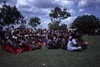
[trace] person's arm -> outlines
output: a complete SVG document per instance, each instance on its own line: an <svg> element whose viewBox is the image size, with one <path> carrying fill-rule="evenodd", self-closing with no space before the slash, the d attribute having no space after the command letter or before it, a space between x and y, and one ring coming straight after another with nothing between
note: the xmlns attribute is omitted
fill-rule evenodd
<svg viewBox="0 0 100 67"><path fill-rule="evenodd" d="M78 44L77 43L75 39L72 39L72 43L74 44Z"/></svg>
<svg viewBox="0 0 100 67"><path fill-rule="evenodd" d="M78 47L79 46L74 38L73 40L72 38L72 43L74 47Z"/></svg>

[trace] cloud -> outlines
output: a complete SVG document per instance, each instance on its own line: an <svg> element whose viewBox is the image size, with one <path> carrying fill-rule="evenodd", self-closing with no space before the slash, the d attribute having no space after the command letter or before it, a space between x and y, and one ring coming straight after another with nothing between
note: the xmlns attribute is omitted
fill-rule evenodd
<svg viewBox="0 0 100 67"><path fill-rule="evenodd" d="M84 13L84 15L92 15L89 13Z"/></svg>
<svg viewBox="0 0 100 67"><path fill-rule="evenodd" d="M79 12L83 12L85 10L83 9L79 9Z"/></svg>
<svg viewBox="0 0 100 67"><path fill-rule="evenodd" d="M65 0L53 0L55 1L47 0L17 0L17 1L16 5L19 11L21 11L22 14L26 16L28 16L28 18L36 16L41 18L42 19L46 19L44 18L49 19L51 19L49 17L49 13L52 11L50 10L57 6L62 7L66 7L67 9L67 7L71 8L69 7L73 5L73 2ZM71 9L69 9L69 12L73 13L75 12Z"/></svg>
<svg viewBox="0 0 100 67"><path fill-rule="evenodd" d="M50 22L50 20L48 20L44 19L43 22L42 21L40 25L38 25L38 28L44 29L48 29L48 25Z"/></svg>
<svg viewBox="0 0 100 67"><path fill-rule="evenodd" d="M26 0L17 0L17 4L16 5L19 10L20 11L24 14L28 14L38 16L43 15L41 16L46 15L50 12L50 9L49 8L45 8L45 9L41 7L41 9L39 6L35 5L34 6L35 2L34 4L35 0L28 0L30 1ZM36 4L38 3L39 5L38 1L40 0L36 0L37 3Z"/></svg>
<svg viewBox="0 0 100 67"><path fill-rule="evenodd" d="M72 3L70 1L62 0L56 0L52 1L48 0L42 0L44 1L40 0L17 0L17 4L16 5L19 10L25 13L30 14L36 14L40 15L38 14L43 15L48 14L52 8L56 7L57 6L61 6L59 7L64 6L70 6ZM71 10L71 12L72 12L72 11ZM44 13L45 13L46 14L44 14Z"/></svg>
<svg viewBox="0 0 100 67"><path fill-rule="evenodd" d="M0 0L0 4L1 3L5 1L7 2L11 0Z"/></svg>
<svg viewBox="0 0 100 67"><path fill-rule="evenodd" d="M71 10L70 7L71 9L74 4L74 2L66 0L52 0L54 1L48 0L7 0L7 4L13 5L17 5L16 6L20 12L21 12L24 17L24 18L27 22L28 24L29 19L32 17L39 17L41 20L41 25L37 26L40 27L47 28L48 26L49 21L50 23L50 19L49 14L53 8L58 7L56 6L63 8L68 8L68 11L72 14L76 13L75 12L72 8ZM2 1L0 0L0 2L5 1L3 0Z"/></svg>
<svg viewBox="0 0 100 67"><path fill-rule="evenodd" d="M16 5L17 1L18 0L0 0L0 5L4 3L2 2L6 2L6 4L12 6Z"/></svg>
<svg viewBox="0 0 100 67"><path fill-rule="evenodd" d="M75 10L73 9L69 9L68 12L72 15L74 15L75 14Z"/></svg>
<svg viewBox="0 0 100 67"><path fill-rule="evenodd" d="M73 1L65 0L59 0L59 3L62 7L67 8L72 8L74 4L74 2Z"/></svg>
<svg viewBox="0 0 100 67"><path fill-rule="evenodd" d="M58 6L61 6L54 0L55 1L47 0L34 0L33 4L34 2L34 6L38 7L39 8L50 8Z"/></svg>
<svg viewBox="0 0 100 67"><path fill-rule="evenodd" d="M83 8L93 7L97 6L100 7L100 0L94 0L96 1L92 0L80 0L78 6L78 7L82 9Z"/></svg>
<svg viewBox="0 0 100 67"><path fill-rule="evenodd" d="M100 10L100 6L96 6L97 10Z"/></svg>
<svg viewBox="0 0 100 67"><path fill-rule="evenodd" d="M71 24L76 17L77 16L73 16L71 17L66 18L68 19L63 20L61 24L66 24L68 27L69 28Z"/></svg>
<svg viewBox="0 0 100 67"><path fill-rule="evenodd" d="M79 15L83 15L88 13L91 14L95 14L97 17L100 9L100 0L94 0L96 1L92 0L53 0L53 1L51 0L0 0L0 7L2 7L1 3L5 2L4 1L8 2L6 3L12 6L15 5L16 5L16 6L18 9L22 14L25 18L24 19L28 22L31 17L38 17L40 18L42 23L41 24L39 27L43 27L44 28L48 27L48 22L49 24L50 20L49 14L53 8L57 7L57 6L61 8L67 8L68 11L71 15L71 17L69 17L61 22L68 25L72 24L70 23L73 22L74 19Z"/></svg>

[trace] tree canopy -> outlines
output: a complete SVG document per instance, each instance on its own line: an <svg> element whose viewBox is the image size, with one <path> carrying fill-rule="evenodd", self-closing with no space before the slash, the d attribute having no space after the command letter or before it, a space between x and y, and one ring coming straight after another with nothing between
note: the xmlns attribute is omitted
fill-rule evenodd
<svg viewBox="0 0 100 67"><path fill-rule="evenodd" d="M48 25L49 29L54 30L58 30L59 28L59 22L54 22L56 23L49 23Z"/></svg>
<svg viewBox="0 0 100 67"><path fill-rule="evenodd" d="M50 29L59 29L60 27L60 25L59 25L61 21L71 16L69 12L67 12L67 9L63 8L65 9L61 9L60 7L55 7L52 11L51 9L51 13L49 15L51 19L51 22L53 22L48 25ZM62 28L61 27L61 29L62 29Z"/></svg>
<svg viewBox="0 0 100 67"><path fill-rule="evenodd" d="M67 25L65 24L59 25L59 22L54 22L56 23L49 23L48 25L51 30L61 30L65 32L67 31Z"/></svg>
<svg viewBox="0 0 100 67"><path fill-rule="evenodd" d="M100 22L98 18L97 18L93 15L85 15L81 16L78 16L73 22L71 27L73 28L77 28L77 32L78 31L82 33L88 34L93 33L98 27L99 29L100 23Z"/></svg>
<svg viewBox="0 0 100 67"><path fill-rule="evenodd" d="M64 8L64 9L59 8L61 7L55 7L52 11L51 9L51 13L48 15L51 17L51 21L54 22L61 22L61 20L63 20L70 16L70 13L66 11L68 10Z"/></svg>
<svg viewBox="0 0 100 67"><path fill-rule="evenodd" d="M32 17L31 19L30 17L29 24L30 25L33 27L37 27L35 26L40 25L41 21L40 23L40 18L36 17Z"/></svg>
<svg viewBox="0 0 100 67"><path fill-rule="evenodd" d="M6 4L6 2L4 2L4 3L0 9L0 25L3 26L13 24L25 23L24 19L22 18L24 18L21 14L17 9L16 6L11 7L11 6ZM23 21L23 22L22 23L22 21Z"/></svg>

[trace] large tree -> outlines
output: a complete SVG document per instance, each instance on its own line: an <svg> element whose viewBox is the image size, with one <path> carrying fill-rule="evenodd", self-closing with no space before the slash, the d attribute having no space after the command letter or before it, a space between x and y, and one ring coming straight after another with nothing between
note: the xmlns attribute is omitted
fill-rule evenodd
<svg viewBox="0 0 100 67"><path fill-rule="evenodd" d="M32 17L31 19L30 17L29 24L30 25L33 27L37 27L35 26L40 25L41 21L40 23L40 18L36 17Z"/></svg>
<svg viewBox="0 0 100 67"><path fill-rule="evenodd" d="M67 25L65 24L63 24L60 26L59 27L60 30L65 30L63 31L67 30Z"/></svg>
<svg viewBox="0 0 100 67"><path fill-rule="evenodd" d="M73 22L71 27L73 28L77 28L77 32L78 31L85 34L90 34L94 33L95 30L99 28L100 24L100 21L97 19L99 18L97 18L93 15L84 15L82 16L78 16Z"/></svg>
<svg viewBox="0 0 100 67"><path fill-rule="evenodd" d="M3 26L8 25L9 26L11 24L15 24L24 23L26 23L21 21L23 20L24 22L23 17L19 11L17 10L16 6L11 7L11 6L6 4L6 2L4 2L4 3L0 9L0 25Z"/></svg>
<svg viewBox="0 0 100 67"><path fill-rule="evenodd" d="M61 30L65 32L66 30L67 32L67 25L65 24L59 25L59 22L54 22L56 23L49 23L48 25L51 30Z"/></svg>
<svg viewBox="0 0 100 67"><path fill-rule="evenodd" d="M53 23L49 23L48 25L49 29L54 30L58 30L59 28L59 22L55 22Z"/></svg>
<svg viewBox="0 0 100 67"><path fill-rule="evenodd" d="M60 8L60 7L55 7L53 10L51 10L51 13L49 15L51 19L51 21L52 23L48 25L50 29L57 29L57 28L59 29L58 27L59 27L59 25L61 21L67 18L70 16L70 13L69 12L67 12L67 9L64 8L64 9ZM52 28L52 27L54 27ZM58 27L57 26L58 26Z"/></svg>

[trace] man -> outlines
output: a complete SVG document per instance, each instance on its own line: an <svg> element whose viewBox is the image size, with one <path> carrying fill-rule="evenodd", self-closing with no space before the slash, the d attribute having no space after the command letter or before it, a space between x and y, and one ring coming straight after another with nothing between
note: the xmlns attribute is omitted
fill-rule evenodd
<svg viewBox="0 0 100 67"><path fill-rule="evenodd" d="M70 34L67 45L67 50L70 51L81 51L82 49L82 47L81 46L77 46L77 43L75 39L75 35L72 34L71 36Z"/></svg>

